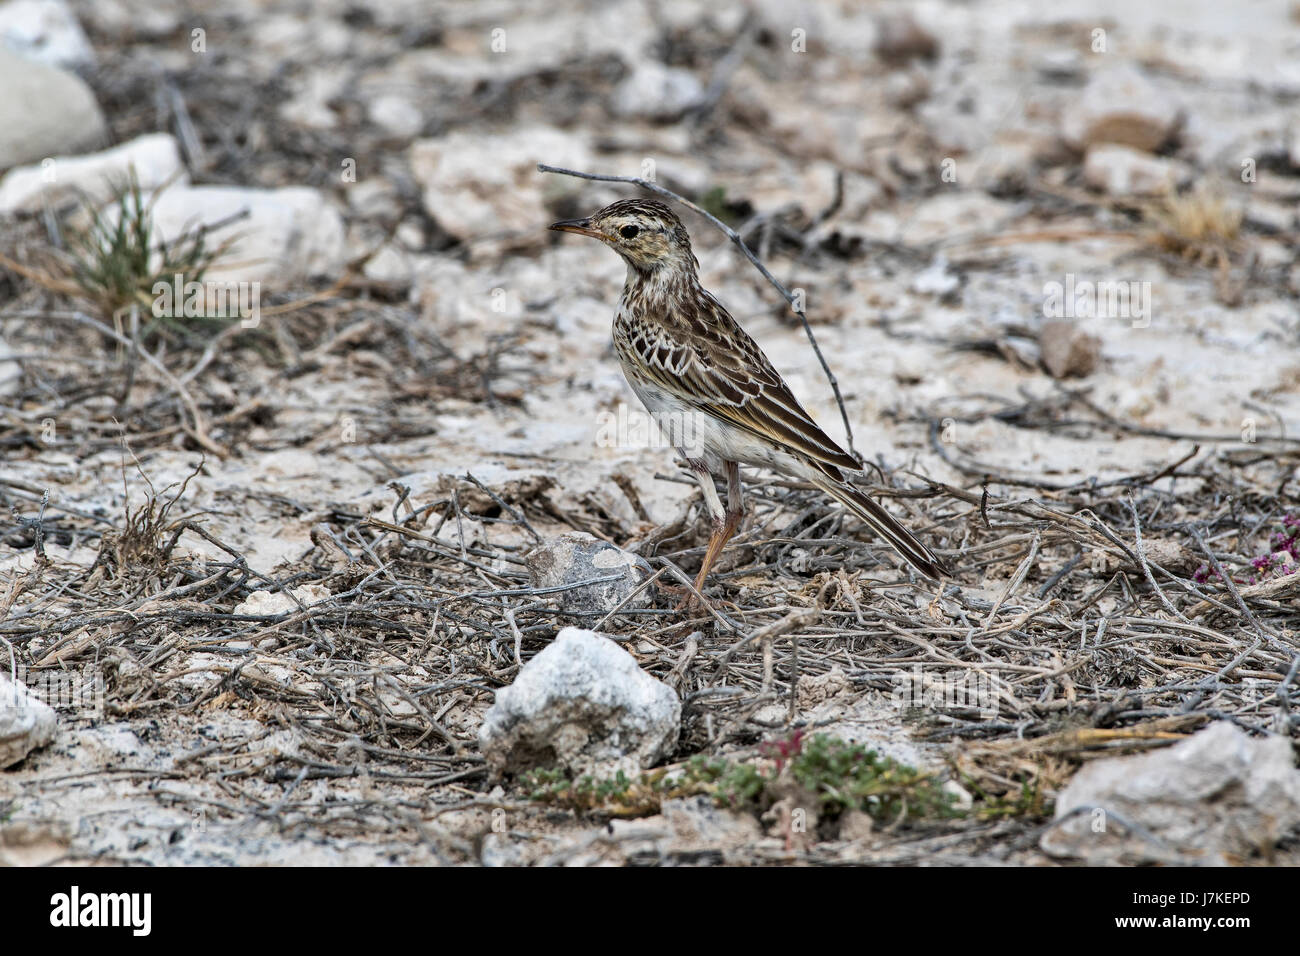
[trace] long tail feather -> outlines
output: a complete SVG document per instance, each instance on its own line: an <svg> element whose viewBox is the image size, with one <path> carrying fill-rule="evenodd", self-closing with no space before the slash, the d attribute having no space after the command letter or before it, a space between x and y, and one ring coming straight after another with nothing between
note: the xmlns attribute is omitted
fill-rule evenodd
<svg viewBox="0 0 1300 956"><path fill-rule="evenodd" d="M904 527L876 501L846 484L838 483L831 480L814 478L815 484L850 510L882 537L903 557L920 572L936 580L946 577L951 577L951 573L939 558Z"/></svg>

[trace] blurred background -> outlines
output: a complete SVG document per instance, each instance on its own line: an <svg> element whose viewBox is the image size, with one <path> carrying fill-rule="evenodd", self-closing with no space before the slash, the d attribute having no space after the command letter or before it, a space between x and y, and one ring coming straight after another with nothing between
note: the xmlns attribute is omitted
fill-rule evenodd
<svg viewBox="0 0 1300 956"><path fill-rule="evenodd" d="M1018 428L1006 411L1033 395L1040 418L1080 413L1073 380L1104 413L1150 432L1281 435L1296 418L1300 365L1286 357L1297 336L1296 201L1300 185L1300 9L1293 3L1131 5L980 3L561 3L544 11L509 3L228 3L219 10L171 2L13 0L1 5L0 157L5 349L21 358L0 363L6 456L36 469L115 451L119 428L139 441L219 455L301 448L348 457L361 445L394 444L400 470L492 450L589 459L593 418L628 397L607 342L622 266L604 250L545 233L550 220L589 212L637 189L538 173L536 163L649 178L697 202L736 228L788 287L799 289L843 387L861 451L937 470L1114 477L1174 454L1138 431L1122 442ZM708 284L781 364L804 401L836 436L844 432L823 374L782 299L700 218L687 215ZM122 308L153 307L157 280L250 282L276 320L232 329L205 295L202 314L148 321L131 335L199 392L183 401L121 342L77 321L14 317L44 307L77 308L120 331ZM1065 308L1052 289L1120 282L1132 305L1102 294L1098 313ZM128 180L151 233L112 240ZM927 440L927 420L948 421L946 463ZM598 449L613 471L640 450Z"/></svg>

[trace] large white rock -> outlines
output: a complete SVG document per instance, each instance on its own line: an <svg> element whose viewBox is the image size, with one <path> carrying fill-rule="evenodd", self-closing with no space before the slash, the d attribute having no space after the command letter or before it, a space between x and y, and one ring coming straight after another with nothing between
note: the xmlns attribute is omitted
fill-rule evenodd
<svg viewBox="0 0 1300 956"><path fill-rule="evenodd" d="M0 44L30 59L57 67L77 67L94 65L95 59L93 48L75 15L64 0L10 0L0 4Z"/></svg>
<svg viewBox="0 0 1300 956"><path fill-rule="evenodd" d="M38 699L22 684L0 672L0 770L21 761L29 752L52 742L57 728L57 719L53 709Z"/></svg>
<svg viewBox="0 0 1300 956"><path fill-rule="evenodd" d="M0 213L33 212L40 210L46 203L56 206L68 200L83 199L96 205L107 203L127 184L132 170L142 191L154 191L170 181L179 186L187 185L189 180L175 139L170 134L157 133L145 135L108 150L82 156L59 156L41 164L13 168L0 179Z"/></svg>
<svg viewBox="0 0 1300 956"><path fill-rule="evenodd" d="M554 642L525 664L512 685L499 690L479 732L481 751L495 774L559 765L576 774L609 777L621 770L631 775L654 764L675 746L680 728L681 704L674 690L642 671L633 657L608 638L596 632L569 627L561 631Z"/></svg>
<svg viewBox="0 0 1300 956"><path fill-rule="evenodd" d="M1180 106L1131 66L1121 65L1102 70L1093 76L1076 101L1065 109L1062 120L1062 136L1079 151L1101 143L1116 143L1153 153L1181 126L1183 114Z"/></svg>
<svg viewBox="0 0 1300 956"><path fill-rule="evenodd" d="M102 144L106 135L105 120L90 88L74 74L29 59L5 47L0 47L0 143L0 170L52 156L75 152Z"/></svg>
<svg viewBox="0 0 1300 956"><path fill-rule="evenodd" d="M1100 760L1085 765L1058 796L1055 809L1057 823L1044 834L1040 845L1050 855L1082 858L1093 864L1148 862L1221 865L1265 852L1300 822L1300 771L1295 768L1290 740L1279 736L1254 738L1227 721L1220 721L1171 747L1145 754Z"/></svg>
<svg viewBox="0 0 1300 956"><path fill-rule="evenodd" d="M173 241L201 224L221 223L247 209L247 216L208 234L208 249L214 249L233 236L235 240L216 265L205 274L205 281L258 281L277 288L287 287L313 276L335 277L345 266L345 228L341 215L320 191L302 186L272 190L224 186L199 186L164 190L156 196L153 212L153 225L167 241Z"/></svg>
<svg viewBox="0 0 1300 956"><path fill-rule="evenodd" d="M575 132L544 126L509 128L494 132L455 132L440 138L413 142L409 156L413 176L422 187L424 207L443 229L461 239L515 232L533 232L540 243L546 240L546 228L554 218L547 215L544 198L583 189L581 180L539 173L537 163L587 170L597 168L584 138Z"/></svg>

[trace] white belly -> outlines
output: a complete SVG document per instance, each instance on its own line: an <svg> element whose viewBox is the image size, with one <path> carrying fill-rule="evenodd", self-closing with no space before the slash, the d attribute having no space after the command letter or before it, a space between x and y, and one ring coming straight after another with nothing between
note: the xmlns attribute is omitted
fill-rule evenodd
<svg viewBox="0 0 1300 956"><path fill-rule="evenodd" d="M627 375L631 387L658 425L661 431L685 458L703 459L712 472L722 475L724 462L730 461L765 468L792 475L804 475L809 467L794 457L746 431L685 404L675 396L653 384Z"/></svg>

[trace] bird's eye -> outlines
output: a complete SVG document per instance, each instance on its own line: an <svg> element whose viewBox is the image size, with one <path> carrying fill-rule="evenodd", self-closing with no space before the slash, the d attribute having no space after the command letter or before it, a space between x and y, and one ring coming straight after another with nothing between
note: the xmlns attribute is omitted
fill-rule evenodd
<svg viewBox="0 0 1300 956"><path fill-rule="evenodd" d="M622 237L626 239L632 239L636 237L640 231L638 226L629 224L621 227L619 231Z"/></svg>

